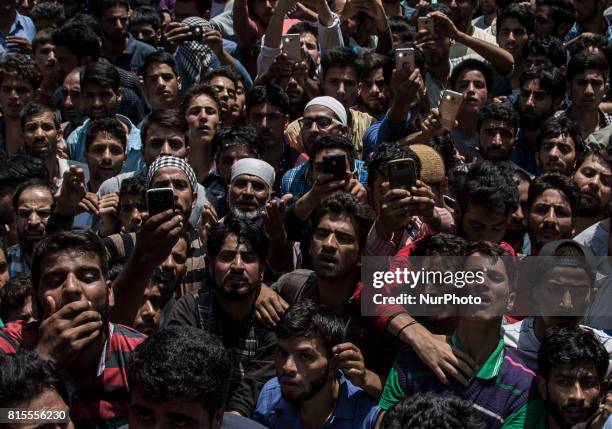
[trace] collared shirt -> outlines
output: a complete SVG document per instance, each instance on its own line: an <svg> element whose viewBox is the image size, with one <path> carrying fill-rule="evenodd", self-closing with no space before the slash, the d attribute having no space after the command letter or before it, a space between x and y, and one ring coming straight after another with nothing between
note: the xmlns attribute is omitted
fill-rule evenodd
<svg viewBox="0 0 612 429"><path fill-rule="evenodd" d="M126 152L127 156L121 172L137 171L141 169L145 166L141 151L142 145L140 131L127 117L117 114L116 119L127 125L129 130ZM70 158L73 160L86 163L85 154L85 140L87 131L91 123L91 119L87 118L86 121L68 136L67 143Z"/></svg>
<svg viewBox="0 0 612 429"><path fill-rule="evenodd" d="M516 350L504 346L504 342L501 338L496 347L484 364L470 380L467 388L454 380L447 386L442 384L436 376L412 349L407 349L397 355L395 364L388 378L380 402L380 407L386 410L406 397L421 392L431 391L443 395L453 395L471 402L475 410L489 429L500 428L528 428L532 429L545 427L545 406L538 393L535 381L535 373L526 367ZM461 348L460 341L455 333L450 342L456 347Z"/></svg>
<svg viewBox="0 0 612 429"><path fill-rule="evenodd" d="M337 376L339 384L338 396L334 409L328 419L320 428L325 429L357 429L373 427L380 411L374 400L370 397L361 388L354 386L339 370ZM300 412L300 408L298 404L288 402L283 399L278 377L274 377L265 384L261 392L256 409L253 415L253 419L272 429L303 429Z"/></svg>
<svg viewBox="0 0 612 429"><path fill-rule="evenodd" d="M12 24L8 34L0 32L0 61L3 60L6 54L15 53L8 49L6 38L8 36L15 36L24 37L32 42L36 34L36 28L31 18L23 15L16 11L16 16L15 20Z"/></svg>
<svg viewBox="0 0 612 429"><path fill-rule="evenodd" d="M582 25L576 22L564 38L564 44L570 41L576 37L582 34L584 30L583 31ZM603 16L604 22L606 27L604 35L607 39L608 43L612 43L612 22L609 16Z"/></svg>
<svg viewBox="0 0 612 429"><path fill-rule="evenodd" d="M156 52L155 48L148 44L137 40L130 34L128 38L128 42L122 54L117 58L112 61L113 65L137 74L139 74L141 68L144 63L144 59L149 53Z"/></svg>
<svg viewBox="0 0 612 429"><path fill-rule="evenodd" d="M121 325L109 323L107 331L107 338L98 362L95 376L67 385L67 389L70 394L70 417L78 428L115 428L127 423L129 400L129 395L127 373L127 364L133 351L145 339L144 335L130 328ZM0 353L13 354L23 350L33 350L38 341L38 331L40 322L27 323L23 321L7 324L5 328L0 331Z"/></svg>
<svg viewBox="0 0 612 429"><path fill-rule="evenodd" d="M23 273L29 273L30 271L29 267L25 259L25 256L21 244L15 244L7 249L7 261L9 276L11 278L15 277L16 274Z"/></svg>
<svg viewBox="0 0 612 429"><path fill-rule="evenodd" d="M599 122L600 130L608 126L612 125L612 116L601 109L598 109L599 117ZM569 106L564 110L559 111L554 114L554 117L561 118L565 117L570 118L571 102L569 100Z"/></svg>
<svg viewBox="0 0 612 429"><path fill-rule="evenodd" d="M307 182L306 178L309 165L309 161L287 171L282 177L281 192L283 195L290 193L295 197L300 197L309 191L311 187ZM355 159L355 168L359 174L359 180L365 187L367 184L367 165L361 160Z"/></svg>

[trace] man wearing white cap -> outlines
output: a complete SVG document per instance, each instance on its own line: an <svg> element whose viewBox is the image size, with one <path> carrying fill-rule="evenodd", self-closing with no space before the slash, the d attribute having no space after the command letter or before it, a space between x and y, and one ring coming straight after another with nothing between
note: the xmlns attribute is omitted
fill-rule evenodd
<svg viewBox="0 0 612 429"><path fill-rule="evenodd" d="M348 122L346 110L340 102L333 97L323 96L314 98L306 105L302 121L301 136L307 155L311 156L312 145L319 136L332 134L347 137L348 131ZM306 176L309 163L307 162L286 172L282 179L281 188L282 194L290 193L294 196L299 197L306 193L311 188L306 180ZM359 173L359 181L364 184L367 183L367 171L362 160L355 160L355 168Z"/></svg>

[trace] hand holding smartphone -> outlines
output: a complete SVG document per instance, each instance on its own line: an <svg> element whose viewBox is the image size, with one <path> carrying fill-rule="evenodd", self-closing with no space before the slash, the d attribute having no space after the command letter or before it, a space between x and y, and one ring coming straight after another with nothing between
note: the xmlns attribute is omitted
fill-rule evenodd
<svg viewBox="0 0 612 429"><path fill-rule="evenodd" d="M301 61L301 51L300 34L287 34L282 36L282 52L286 54L288 58L297 61Z"/></svg>
<svg viewBox="0 0 612 429"><path fill-rule="evenodd" d="M333 176L332 181L338 181L346 179L346 159L345 155L327 155L323 157L323 174L332 174Z"/></svg>
<svg viewBox="0 0 612 429"><path fill-rule="evenodd" d="M151 217L157 214L161 213L170 209L175 210L174 197L173 190L170 188L157 188L155 189L149 189L147 192L147 202L148 212Z"/></svg>
<svg viewBox="0 0 612 429"><path fill-rule="evenodd" d="M463 94L449 90L445 90L441 96L439 107L440 119L441 124L444 129L450 131L454 126L457 115L463 100Z"/></svg>
<svg viewBox="0 0 612 429"><path fill-rule="evenodd" d="M393 160L387 163L390 189L403 189L410 191L413 186L416 186L417 176L416 166L414 160L409 158Z"/></svg>
<svg viewBox="0 0 612 429"><path fill-rule="evenodd" d="M396 70L404 69L413 70L416 68L415 59L415 52L413 48L398 48L395 53Z"/></svg>
<svg viewBox="0 0 612 429"><path fill-rule="evenodd" d="M424 30L428 33L432 35L435 33L434 21L433 18L425 16L426 17L420 17L418 18L417 27L418 31L420 31Z"/></svg>

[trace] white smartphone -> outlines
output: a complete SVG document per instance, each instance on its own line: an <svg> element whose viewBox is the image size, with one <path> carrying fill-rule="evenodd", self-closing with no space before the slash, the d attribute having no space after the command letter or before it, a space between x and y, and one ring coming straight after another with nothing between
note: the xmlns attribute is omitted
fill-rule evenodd
<svg viewBox="0 0 612 429"><path fill-rule="evenodd" d="M406 68L413 71L416 67L415 62L415 52L413 48L398 48L395 53L396 69L397 70L404 68Z"/></svg>
<svg viewBox="0 0 612 429"><path fill-rule="evenodd" d="M301 51L300 34L287 34L282 36L282 52L286 54L290 59L297 61L301 60Z"/></svg>
<svg viewBox="0 0 612 429"><path fill-rule="evenodd" d="M450 131L454 126L455 120L463 100L463 94L449 90L446 90L442 93L439 105L440 118L443 129Z"/></svg>

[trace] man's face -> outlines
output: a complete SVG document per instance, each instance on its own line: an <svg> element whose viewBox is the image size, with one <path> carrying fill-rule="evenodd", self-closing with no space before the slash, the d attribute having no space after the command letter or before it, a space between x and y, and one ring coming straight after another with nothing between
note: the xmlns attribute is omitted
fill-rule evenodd
<svg viewBox="0 0 612 429"><path fill-rule="evenodd" d="M299 105L304 102L305 94L303 84L304 80L301 78L307 78L302 68L294 67L290 74L282 74L276 77L275 83L281 87L286 93L289 98L291 105ZM295 72L299 70L299 75Z"/></svg>
<svg viewBox="0 0 612 429"><path fill-rule="evenodd" d="M579 23L583 23L591 20L598 14L599 10L599 0L573 0L573 4L576 11L576 21Z"/></svg>
<svg viewBox="0 0 612 429"><path fill-rule="evenodd" d="M558 173L570 177L575 168L576 158L575 142L570 135L560 134L558 136L544 139L539 150L537 160L542 173Z"/></svg>
<svg viewBox="0 0 612 429"><path fill-rule="evenodd" d="M442 0L442 4L443 3L449 6L453 14L453 20L455 24L460 31L467 31L471 22L474 10L477 8L477 5L473 4L471 0Z"/></svg>
<svg viewBox="0 0 612 429"><path fill-rule="evenodd" d="M576 327L585 314L594 294L593 281L583 267L567 267L559 266L548 269L534 286L532 294L539 313L543 318L546 326Z"/></svg>
<svg viewBox="0 0 612 429"><path fill-rule="evenodd" d="M483 14L494 14L496 10L496 1L494 0L482 0L480 3L480 7Z"/></svg>
<svg viewBox="0 0 612 429"><path fill-rule="evenodd" d="M75 69L67 74L62 87L63 98L61 108L62 118L75 124L79 122L86 114L80 103L80 95L81 93L80 88L79 73L78 69Z"/></svg>
<svg viewBox="0 0 612 429"><path fill-rule="evenodd" d="M82 88L81 99L83 108L88 112L89 118L93 120L96 119L106 118L115 116L117 108L121 100L121 95L110 86L103 86L96 84L88 84Z"/></svg>
<svg viewBox="0 0 612 429"><path fill-rule="evenodd" d="M140 195L133 195L127 194L122 196L121 196L119 204L119 217L121 225L121 232L126 233L137 232L142 225L143 219L148 213L148 210L145 197Z"/></svg>
<svg viewBox="0 0 612 429"><path fill-rule="evenodd" d="M34 409L43 410L69 410L68 406L60 394L54 388L44 388L42 391L32 398L28 398L22 402L15 403L11 403L12 408L13 407ZM10 427L14 429L27 429L35 426L25 423L13 424ZM74 429L74 425L71 420L68 424L62 425L62 429Z"/></svg>
<svg viewBox="0 0 612 429"><path fill-rule="evenodd" d="M471 241L488 241L494 243L499 243L502 241L506 231L509 216L503 213L494 213L480 205L473 204L469 204L465 214L462 217L461 222L463 237Z"/></svg>
<svg viewBox="0 0 612 429"><path fill-rule="evenodd" d="M351 275L358 265L360 255L359 240L359 234L357 229L350 217L347 214L337 215L332 214L323 216L320 220L312 236L310 252L313 268L317 276L328 279L339 279Z"/></svg>
<svg viewBox="0 0 612 429"><path fill-rule="evenodd" d="M580 364L574 365L567 364L552 368L546 381L542 376L537 376L537 382L540 393L545 402L548 413L560 429L569 429L580 423L586 422L589 418L595 414L600 403L600 399L605 386L599 379L594 363L581 362Z"/></svg>
<svg viewBox="0 0 612 429"><path fill-rule="evenodd" d="M148 130L145 143L143 147L143 158L146 164L150 165L160 156L173 156L185 159L189 153L189 148L186 144L186 137L183 132L175 129L166 127L156 123L152 123Z"/></svg>
<svg viewBox="0 0 612 429"><path fill-rule="evenodd" d="M0 106L5 117L14 119L18 119L21 109L34 98L34 91L31 85L24 80L18 79L13 77L7 76L2 81L0 85Z"/></svg>
<svg viewBox="0 0 612 429"><path fill-rule="evenodd" d="M318 49L318 42L317 38L314 34L305 32L300 34L300 40L301 48L303 52L311 57L315 63L315 64L319 64L320 60L320 53Z"/></svg>
<svg viewBox="0 0 612 429"><path fill-rule="evenodd" d="M515 143L515 135L516 131L510 123L495 119L488 119L483 122L479 131L479 145L480 153L483 159L495 162L507 161L510 157Z"/></svg>
<svg viewBox="0 0 612 429"><path fill-rule="evenodd" d="M57 144L61 138L61 135L56 128L53 112L44 109L44 111L26 118L23 130L24 140L24 145L27 153L31 156L42 159L47 159L50 154L54 154L56 150Z"/></svg>
<svg viewBox="0 0 612 429"><path fill-rule="evenodd" d="M153 427L199 429L220 429L223 416L223 408L212 417L199 400L182 398L177 398L164 401L156 401L142 394L136 385L132 390L130 395L129 418L129 427L135 429L149 429ZM176 2L179 4L184 2Z"/></svg>
<svg viewBox="0 0 612 429"><path fill-rule="evenodd" d="M329 359L320 339L316 338L293 337L284 339L278 338L275 354L275 362L276 372L281 389L281 393L284 400L294 404L300 404L310 399L319 393L333 375Z"/></svg>
<svg viewBox="0 0 612 429"><path fill-rule="evenodd" d="M163 167L156 172L151 180L151 184L150 188L171 188L173 191L175 207L181 211L183 221L187 222L194 207L196 199L196 192L192 191L187 175L179 167Z"/></svg>
<svg viewBox="0 0 612 429"><path fill-rule="evenodd" d="M34 244L41 240L45 234L45 228L51 212L51 206L53 203L53 197L50 191L45 188L37 187L28 187L20 195L17 203L16 224L17 233L20 244L24 245L29 253L33 248Z"/></svg>
<svg viewBox="0 0 612 429"><path fill-rule="evenodd" d="M357 73L355 67L350 66L344 67L339 67L331 66L321 84L323 95L334 97L347 109L355 105L357 100L358 92Z"/></svg>
<svg viewBox="0 0 612 429"><path fill-rule="evenodd" d="M607 79L598 70L587 69L585 72L575 75L570 83L568 91L572 104L581 110L592 111L596 110L607 92L608 88Z"/></svg>
<svg viewBox="0 0 612 429"><path fill-rule="evenodd" d="M90 173L92 180L99 184L119 174L126 157L125 148L117 138L106 132L98 132L85 153L85 157Z"/></svg>
<svg viewBox="0 0 612 429"><path fill-rule="evenodd" d="M251 107L249 111L248 118L249 123L257 130L258 138L265 148L274 148L282 145L285 130L288 124L288 116L283 113L279 107L270 103L266 102Z"/></svg>
<svg viewBox="0 0 612 429"><path fill-rule="evenodd" d="M271 17L278 0L254 0L253 4L253 15L260 21L267 26Z"/></svg>
<svg viewBox="0 0 612 429"><path fill-rule="evenodd" d="M550 6L538 5L535 9L535 34L543 36L556 36L556 23L553 18L551 12Z"/></svg>
<svg viewBox="0 0 612 429"><path fill-rule="evenodd" d="M528 196L529 182L525 181L521 181L518 186L519 196L519 205L516 211L512 215L507 227L507 233L512 232L513 234L522 236L526 231L526 212Z"/></svg>
<svg viewBox="0 0 612 429"><path fill-rule="evenodd" d="M103 39L117 45L125 43L128 36L129 16L129 11L125 6L121 6L114 6L103 11L101 22L101 27L103 35Z"/></svg>
<svg viewBox="0 0 612 429"><path fill-rule="evenodd" d="M80 66L79 60L77 56L65 46L56 46L55 52L59 77L61 79L65 79L68 74Z"/></svg>
<svg viewBox="0 0 612 429"><path fill-rule="evenodd" d="M180 80L174 72L169 64L157 64L148 68L145 75L143 76L145 93L148 100L154 110L159 109L169 109L177 106L179 92L181 88Z"/></svg>
<svg viewBox="0 0 612 429"><path fill-rule="evenodd" d="M464 98L460 110L474 114L483 106L488 102L488 90L486 80L483 74L478 70L469 70L457 78L455 90L463 94Z"/></svg>
<svg viewBox="0 0 612 429"><path fill-rule="evenodd" d="M506 267L502 258L493 258L479 253L475 253L467 257L463 270L465 272L483 273L484 282L481 284L476 283L463 292L482 298L482 304L475 305L459 306L460 313L464 316L471 316L478 319L488 320L499 318L511 310L514 299L514 295L511 291L510 280L506 271Z"/></svg>
<svg viewBox="0 0 612 429"><path fill-rule="evenodd" d="M266 204L269 200L271 195L270 191L264 180L258 177L246 174L237 177L231 182L228 199L230 210L236 217L243 219L254 219L259 217L264 213Z"/></svg>
<svg viewBox="0 0 612 429"><path fill-rule="evenodd" d="M591 155L586 158L583 163L579 166L574 175L574 181L578 184L581 192L578 216L591 217L601 215L609 204L612 193L612 170L611 165L599 158Z"/></svg>
<svg viewBox="0 0 612 429"><path fill-rule="evenodd" d="M159 31L155 30L151 24L146 24L138 24L130 25L130 34L136 39L140 41L148 44L152 46L156 46L159 42Z"/></svg>
<svg viewBox="0 0 612 429"><path fill-rule="evenodd" d="M535 198L527 219L527 224L529 236L532 244L537 250L549 242L561 239L571 238L573 229L573 223L571 205L565 196L557 190L552 189L548 189Z"/></svg>
<svg viewBox="0 0 612 429"><path fill-rule="evenodd" d="M188 247L185 238L180 238L174 246L170 254L161 264L157 269L157 275L162 286L170 290L177 288L184 277L186 270L187 251Z"/></svg>
<svg viewBox="0 0 612 429"><path fill-rule="evenodd" d="M57 61L55 51L55 45L51 43L47 43L37 47L37 48L33 55L33 59L35 63L38 67L44 77L52 79L53 83L57 78Z"/></svg>
<svg viewBox="0 0 612 429"><path fill-rule="evenodd" d="M221 181L224 185L229 186L231 175L231 169L235 162L241 159L253 157L253 153L247 148L243 146L233 146L223 150L219 155L219 158L216 164Z"/></svg>
<svg viewBox="0 0 612 429"><path fill-rule="evenodd" d="M525 60L525 69L536 68L552 69L555 66L550 59L545 56L541 54L536 54L530 53Z"/></svg>
<svg viewBox="0 0 612 429"><path fill-rule="evenodd" d="M246 94L244 85L241 80L237 80L236 85L236 93L235 102L231 114L235 124L235 121L239 120L245 109L246 103Z"/></svg>
<svg viewBox="0 0 612 429"><path fill-rule="evenodd" d="M387 86L384 79L382 66L372 71L365 80L359 82L359 96L362 102L370 112L374 112L378 115L383 113L389 102L389 94Z"/></svg>
<svg viewBox="0 0 612 429"><path fill-rule="evenodd" d="M545 90L540 84L539 79L525 81L521 88L518 103L518 110L521 128L532 131L538 130L544 120L548 118L553 112L553 102L552 95Z"/></svg>
<svg viewBox="0 0 612 429"><path fill-rule="evenodd" d="M508 17L503 22L497 36L497 40L500 47L510 53L514 57L515 61L521 59L524 45L526 44L529 36L527 30L516 18Z"/></svg>
<svg viewBox="0 0 612 429"><path fill-rule="evenodd" d="M335 116L331 109L323 106L314 105L307 108L304 112L301 130L302 141L307 152L320 135L335 134L343 134L344 131L341 124L335 118Z"/></svg>
<svg viewBox="0 0 612 429"><path fill-rule="evenodd" d="M205 94L192 98L186 110L186 117L189 127L189 141L192 146L204 143L210 143L212 140L220 123L220 114L219 107L213 98Z"/></svg>
<svg viewBox="0 0 612 429"><path fill-rule="evenodd" d="M158 331L160 326L161 310L163 306L162 301L162 297L158 284L157 286L152 280L146 288L143 295L140 308L139 308L133 324L133 328L146 335L149 336Z"/></svg>
<svg viewBox="0 0 612 429"><path fill-rule="evenodd" d="M209 83L217 91L221 104L221 117L224 122L231 121L230 117L236 101L236 88L234 82L228 78L223 76L214 76Z"/></svg>
<svg viewBox="0 0 612 429"><path fill-rule="evenodd" d="M248 244L243 243L239 243L235 235L230 234L226 236L219 253L212 261L211 267L217 293L223 298L234 301L242 301L251 297L259 291L261 282L263 275L264 263L259 258L255 251L252 250Z"/></svg>
<svg viewBox="0 0 612 429"><path fill-rule="evenodd" d="M110 282L105 279L102 270L102 262L96 254L91 252L84 252L67 249L54 252L44 257L41 262L40 285L37 294L38 301L41 306L42 315L47 318L67 304L78 301L90 301L93 310L98 312L102 317L103 322L107 320L109 310L114 304L114 298ZM52 299L54 309L48 304Z"/></svg>

